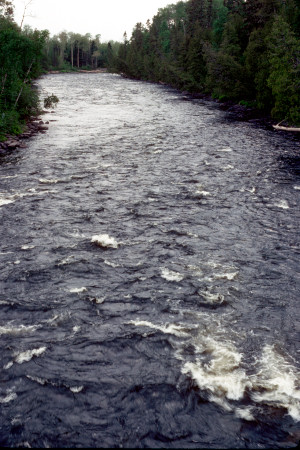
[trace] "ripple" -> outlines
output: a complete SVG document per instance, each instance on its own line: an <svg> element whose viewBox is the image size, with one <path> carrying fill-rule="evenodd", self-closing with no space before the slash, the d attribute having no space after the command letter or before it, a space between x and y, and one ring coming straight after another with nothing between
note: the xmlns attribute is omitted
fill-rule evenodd
<svg viewBox="0 0 300 450"><path fill-rule="evenodd" d="M2 234L0 275L2 320L0 329L3 375L0 392L2 405L1 443L16 447L22 442L31 447L178 447L260 447L278 447L297 426L299 417L298 323L299 283L298 271L299 247L299 182L295 168L299 148L294 141L247 123L229 122L217 104L196 100L168 87L125 79L115 74L52 74L41 78L38 83L46 91L54 92L60 99L55 118L46 134L35 136L26 150L22 149L0 163L2 186L0 196ZM292 155L283 162L281 154Z"/></svg>

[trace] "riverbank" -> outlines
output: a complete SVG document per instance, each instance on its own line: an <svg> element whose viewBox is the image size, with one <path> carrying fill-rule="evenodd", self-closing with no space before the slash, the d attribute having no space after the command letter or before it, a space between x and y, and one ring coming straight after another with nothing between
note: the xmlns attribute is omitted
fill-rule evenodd
<svg viewBox="0 0 300 450"><path fill-rule="evenodd" d="M46 133L50 121L43 121L39 116L35 116L28 119L24 128L24 130L21 134L17 135L7 135L6 140L0 143L0 155L16 149L17 148L26 148L26 140L40 133Z"/></svg>
<svg viewBox="0 0 300 450"><path fill-rule="evenodd" d="M200 99L217 104L219 108L226 112L226 118L233 121L243 121L251 123L260 128L263 128L284 135L289 138L299 141L300 133L295 131L290 131L276 128L277 124L270 116L264 114L257 109L246 106L229 101L222 101L212 98L209 94L193 93L186 91L179 91L187 100ZM41 111L40 115L28 119L22 133L18 135L7 135L6 140L0 143L0 155L16 149L17 148L26 148L26 140L40 133L46 133L50 121L43 121L39 116L47 111ZM97 69L95 70L78 70L70 72L52 71L47 72L47 74L80 73L108 73L107 69ZM159 82L158 84L173 88L165 83ZM120 75L125 78L130 78L122 73ZM56 111L50 111L53 113Z"/></svg>
<svg viewBox="0 0 300 450"><path fill-rule="evenodd" d="M225 111L228 119L239 121L243 121L254 124L261 128L267 129L276 133L278 133L293 139L299 141L300 135L300 129L296 127L289 127L289 125L283 121L280 123L284 126L279 126L278 122L273 119L270 115L263 114L260 110L231 102L223 102L217 101L221 109Z"/></svg>
<svg viewBox="0 0 300 450"><path fill-rule="evenodd" d="M230 100L228 101L223 101L214 98L208 94L198 92L198 93L187 91L183 91L162 81L157 82L141 80L133 78L124 73L119 73L123 78L146 82L154 83L174 89L181 93L186 99L199 99L217 104L226 114L227 119L234 121L243 121L251 123L261 128L267 129L283 135L291 137L299 140L300 136L299 129L295 127L289 127L289 125L284 123L285 126L279 127L277 122L269 115L256 108L244 105Z"/></svg>
<svg viewBox="0 0 300 450"><path fill-rule="evenodd" d="M27 120L22 133L17 135L13 135L7 134L6 139L2 142L0 142L0 155L16 149L17 148L26 148L26 140L40 133L45 133L48 129L49 121L44 122L41 118L37 116L33 116ZM102 73L107 73L108 71L105 67L100 69L88 70L80 69L76 69L71 71L67 71L53 70L46 72L45 75L49 74L80 73L93 73L97 74ZM47 111L43 111L39 114L41 115ZM56 111L50 111L53 113Z"/></svg>
<svg viewBox="0 0 300 450"><path fill-rule="evenodd" d="M280 122L285 126L278 126L278 122L273 119L270 115L263 113L260 109L255 108L231 101L222 101L214 98L207 94L195 93L191 93L187 91L180 91L187 97L193 99L202 99L217 104L221 110L225 111L227 120L238 121L243 121L254 124L258 127L262 128L291 137L298 141L300 137L299 129L295 127L293 128L289 127L284 121Z"/></svg>
<svg viewBox="0 0 300 450"><path fill-rule="evenodd" d="M83 69L75 69L67 71L65 70L52 70L47 72L47 74L54 74L73 73L96 73L94 74L101 73L108 73L108 71L106 68L102 68L100 69L85 70Z"/></svg>

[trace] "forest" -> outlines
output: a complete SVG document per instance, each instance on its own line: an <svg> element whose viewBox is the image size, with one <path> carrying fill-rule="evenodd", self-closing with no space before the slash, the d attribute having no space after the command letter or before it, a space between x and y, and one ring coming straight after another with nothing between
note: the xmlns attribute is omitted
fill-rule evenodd
<svg viewBox="0 0 300 450"><path fill-rule="evenodd" d="M88 33L84 35L77 33L63 31L57 35L48 38L45 43L44 52L44 67L50 70L70 71L79 69L84 70L90 70L102 68L113 68L115 65L115 58L119 49L120 43L112 41L102 43L100 34L94 37Z"/></svg>
<svg viewBox="0 0 300 450"><path fill-rule="evenodd" d="M82 35L77 33L63 31L57 35L51 36L48 30L34 30L28 26L17 25L14 20L14 8L13 1L7 0L0 0L0 142L6 139L7 135L19 135L24 129L27 119L39 113L41 108L37 91L33 82L41 75L53 70L64 72L80 70L91 70L101 68L111 68L115 66L114 61L119 49L119 43L111 41L107 43L102 43L99 35L93 37L89 34ZM48 100L51 107L51 95Z"/></svg>
<svg viewBox="0 0 300 450"><path fill-rule="evenodd" d="M17 135L22 132L26 118L27 118L37 113L39 109L39 99L37 91L32 85L32 81L42 74L43 68L42 64L45 42L48 34L46 31L30 30L22 31L18 25L13 21L13 5L11 1L4 0L0 0L0 141L5 139L7 134Z"/></svg>
<svg viewBox="0 0 300 450"><path fill-rule="evenodd" d="M271 114L274 120L300 126L300 0L190 0L186 2L181 1L160 9L151 22L137 24L129 40L126 35L118 53L118 70L130 77L149 81L162 82L185 91L208 94L216 99L249 105L267 114Z"/></svg>
<svg viewBox="0 0 300 450"><path fill-rule="evenodd" d="M296 126L300 126L300 0L196 0L180 1L158 10L157 14L145 24L137 23L130 37L125 32L123 42L101 42L100 34L94 37L89 34L81 35L76 33L64 31L52 37L47 30L34 30L27 26L23 27L15 24L13 0L0 0L0 141L7 134L17 134L21 132L27 117L37 113L39 106L38 95L32 83L37 77L52 70L69 71L104 68L134 79L164 83L181 90L208 96L221 101L229 101L254 108L280 122Z"/></svg>

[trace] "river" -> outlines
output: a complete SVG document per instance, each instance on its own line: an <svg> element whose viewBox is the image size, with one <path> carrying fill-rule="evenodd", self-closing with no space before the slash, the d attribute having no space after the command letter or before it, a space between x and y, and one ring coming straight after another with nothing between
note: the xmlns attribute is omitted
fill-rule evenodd
<svg viewBox="0 0 300 450"><path fill-rule="evenodd" d="M7 447L190 448L295 448L300 440L299 343L299 238L300 200L299 141L249 123L230 120L217 104L195 99L165 86L129 80L113 74L80 74L49 74L38 81L41 96L55 94L61 99L54 113L50 111L41 118L49 123L48 132L27 140L27 146L0 157L1 270L0 277L1 344L0 425L0 444Z"/></svg>

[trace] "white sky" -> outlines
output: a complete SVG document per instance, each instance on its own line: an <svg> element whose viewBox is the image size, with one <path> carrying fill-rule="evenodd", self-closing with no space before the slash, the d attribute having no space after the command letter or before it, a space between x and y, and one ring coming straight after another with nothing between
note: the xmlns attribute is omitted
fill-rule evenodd
<svg viewBox="0 0 300 450"><path fill-rule="evenodd" d="M135 25L138 22L146 23L147 19L152 19L159 9L173 3L177 3L177 0L32 0L26 11L26 15L24 23L29 25L35 29L41 30L48 29L52 36L62 31L75 32L82 34L90 33L93 36L100 33L102 42L111 40L122 41L125 30L129 38ZM15 7L15 21L20 25L25 6L30 0L12 0Z"/></svg>

